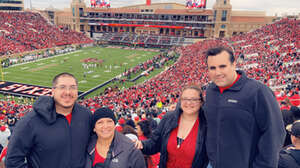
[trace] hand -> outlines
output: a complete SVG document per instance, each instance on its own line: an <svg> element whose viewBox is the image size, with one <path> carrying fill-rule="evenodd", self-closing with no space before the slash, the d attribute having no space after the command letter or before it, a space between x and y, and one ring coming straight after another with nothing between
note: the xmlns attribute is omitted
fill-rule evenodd
<svg viewBox="0 0 300 168"><path fill-rule="evenodd" d="M143 149L143 145L141 141L140 140L136 140L135 143L135 147L138 149Z"/></svg>

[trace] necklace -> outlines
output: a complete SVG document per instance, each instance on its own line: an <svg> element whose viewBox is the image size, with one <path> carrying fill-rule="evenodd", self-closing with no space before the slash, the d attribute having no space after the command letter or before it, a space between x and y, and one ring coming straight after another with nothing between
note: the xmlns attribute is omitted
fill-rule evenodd
<svg viewBox="0 0 300 168"><path fill-rule="evenodd" d="M181 144L183 143L184 139L177 137L177 148L180 148Z"/></svg>

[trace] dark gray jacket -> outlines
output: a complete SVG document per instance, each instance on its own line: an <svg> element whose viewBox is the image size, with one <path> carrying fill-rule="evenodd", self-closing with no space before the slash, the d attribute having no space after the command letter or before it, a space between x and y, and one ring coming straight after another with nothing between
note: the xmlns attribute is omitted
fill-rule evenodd
<svg viewBox="0 0 300 168"><path fill-rule="evenodd" d="M92 136L91 140L89 144L87 152L88 152L87 161L85 168L146 168L146 166L142 152L134 147L134 143L127 137L119 132L115 131L115 134L114 138L110 147L110 151L112 151L107 154L106 162L106 166L102 165L95 165L95 167L92 167L95 155L95 147L97 139L96 135Z"/></svg>
<svg viewBox="0 0 300 168"><path fill-rule="evenodd" d="M83 168L86 162L85 153L89 140L91 129L91 114L89 110L76 103L72 111L72 118L70 126L65 116L56 113L54 100L50 97L42 96L35 102L33 111L28 113L18 122L10 139L7 152L6 161L6 168ZM26 157L27 162L24 161Z"/></svg>

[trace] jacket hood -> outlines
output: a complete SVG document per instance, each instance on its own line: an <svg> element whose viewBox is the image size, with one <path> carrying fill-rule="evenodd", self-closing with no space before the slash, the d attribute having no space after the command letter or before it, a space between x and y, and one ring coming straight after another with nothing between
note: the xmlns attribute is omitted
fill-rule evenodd
<svg viewBox="0 0 300 168"><path fill-rule="evenodd" d="M40 96L36 102L34 103L33 108L33 109L40 117L44 119L47 124L51 124L55 122L56 120L56 115L54 99L52 97L46 96Z"/></svg>
<svg viewBox="0 0 300 168"><path fill-rule="evenodd" d="M298 165L300 165L300 150L291 150L290 153L293 158L294 158Z"/></svg>

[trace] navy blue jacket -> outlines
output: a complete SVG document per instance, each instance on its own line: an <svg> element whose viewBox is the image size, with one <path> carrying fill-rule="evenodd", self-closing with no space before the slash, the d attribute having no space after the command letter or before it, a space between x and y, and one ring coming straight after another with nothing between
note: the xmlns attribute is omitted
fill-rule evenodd
<svg viewBox="0 0 300 168"><path fill-rule="evenodd" d="M207 121L207 137L206 144L208 156L213 168L276 168L278 163L279 153L284 141L285 133L284 124L279 106L272 91L267 87L261 83L255 80L247 78L244 72L238 71L241 77L232 87L226 90L221 94L218 87L213 83L210 84L206 91L206 102L204 108L205 114Z"/></svg>
<svg viewBox="0 0 300 168"><path fill-rule="evenodd" d="M153 132L153 133L152 137L144 141L142 141L143 147L142 152L147 155L152 155L157 153L160 152L160 160L159 167L165 168L167 164L168 155L167 150L167 146L170 134L177 126L178 128L178 121L182 112L183 111L179 108L180 106L180 102L179 102L175 111L173 112L168 112L163 118L160 122L158 126ZM206 127L205 119L204 116L202 108L199 113L199 123L197 139L196 144L196 150L194 158L192 164L192 168L206 168L206 167L208 163L208 159L206 153L205 145Z"/></svg>
<svg viewBox="0 0 300 168"><path fill-rule="evenodd" d="M278 163L278 168L300 168L300 150L292 149L285 149L287 150L283 150L280 152L279 165Z"/></svg>
<svg viewBox="0 0 300 168"><path fill-rule="evenodd" d="M91 130L91 114L89 110L76 103L72 111L72 118L70 126L65 116L56 113L54 101L51 97L42 96L35 102L33 111L27 114L18 122L10 139L7 152L6 161L6 168L82 168L85 166L86 158L85 152L88 144Z"/></svg>

